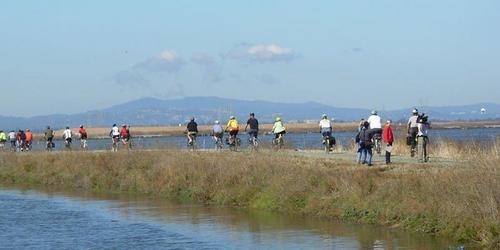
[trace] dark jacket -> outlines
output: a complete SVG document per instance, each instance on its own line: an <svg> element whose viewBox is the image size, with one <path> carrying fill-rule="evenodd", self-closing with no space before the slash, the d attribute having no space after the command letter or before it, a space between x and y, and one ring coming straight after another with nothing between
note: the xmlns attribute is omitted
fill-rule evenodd
<svg viewBox="0 0 500 250"><path fill-rule="evenodd" d="M193 121L191 121L187 124L187 128L188 132L196 132L197 134L198 130L197 127L197 123Z"/></svg>
<svg viewBox="0 0 500 250"><path fill-rule="evenodd" d="M356 137L356 141L361 143L361 142L367 145L371 144L371 139L372 141L373 134L369 129L363 128L358 134Z"/></svg>

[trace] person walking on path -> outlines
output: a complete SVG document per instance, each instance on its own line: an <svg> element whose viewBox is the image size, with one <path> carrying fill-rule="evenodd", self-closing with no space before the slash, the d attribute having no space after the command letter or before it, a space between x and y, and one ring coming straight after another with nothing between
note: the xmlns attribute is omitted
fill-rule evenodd
<svg viewBox="0 0 500 250"><path fill-rule="evenodd" d="M390 164L391 163L391 159L392 145L394 141L394 137L392 127L392 122L391 120L387 120L385 127L384 125L383 134L383 140L386 145L386 150L385 154L386 164Z"/></svg>
<svg viewBox="0 0 500 250"><path fill-rule="evenodd" d="M419 117L417 109L413 109L412 114L412 115L409 119L407 125L407 137L408 143L411 148L411 157L414 157L415 155L417 143L417 135L418 131L417 122Z"/></svg>
<svg viewBox="0 0 500 250"><path fill-rule="evenodd" d="M356 137L356 141L359 141L360 148L359 150L358 161L357 159L358 164L367 164L368 166L372 166L372 140L373 134L372 134L370 129L369 128L369 124L366 120L363 125L363 127Z"/></svg>
<svg viewBox="0 0 500 250"><path fill-rule="evenodd" d="M417 136L418 146L419 158L419 162L428 162L427 146L428 144L428 130L430 129L430 125L428 121L428 117L424 114L421 115L419 119L417 124L418 130Z"/></svg>

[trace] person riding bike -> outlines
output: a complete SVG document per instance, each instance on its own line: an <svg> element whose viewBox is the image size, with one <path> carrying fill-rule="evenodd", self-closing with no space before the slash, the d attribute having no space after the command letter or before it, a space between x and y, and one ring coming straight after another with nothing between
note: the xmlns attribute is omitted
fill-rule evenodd
<svg viewBox="0 0 500 250"><path fill-rule="evenodd" d="M276 136L275 137L274 139L276 144L282 143L282 138L285 133L286 133L286 129L283 124L282 119L281 117L276 117L275 122L272 128L271 133L272 133Z"/></svg>
<svg viewBox="0 0 500 250"><path fill-rule="evenodd" d="M330 147L333 146L334 142L332 138L332 126L331 122L328 118L326 114L324 114L323 113L322 118L319 123L320 133L322 134L323 138L323 144L325 144L327 139L329 139L329 145Z"/></svg>
<svg viewBox="0 0 500 250"><path fill-rule="evenodd" d="M54 146L53 139L55 135L54 131L49 127L51 126L47 126L47 128L44 132L44 137L46 141L46 149L51 151Z"/></svg>
<svg viewBox="0 0 500 250"><path fill-rule="evenodd" d="M26 135L24 131L23 130L19 130L16 136L17 142L17 146L19 151L24 151L25 149Z"/></svg>
<svg viewBox="0 0 500 250"><path fill-rule="evenodd" d="M11 151L15 151L16 150L16 146L17 138L16 134L14 130L11 130L8 135L11 146Z"/></svg>
<svg viewBox="0 0 500 250"><path fill-rule="evenodd" d="M369 124L370 133L373 135L373 138L375 142L374 146L378 154L379 153L380 155L381 151L380 144L382 136L383 128L382 130L381 119L379 115L378 117L378 112L375 110L373 110L370 117L369 117L367 121Z"/></svg>
<svg viewBox="0 0 500 250"><path fill-rule="evenodd" d="M87 143L88 135L86 130L83 125L80 125L78 133L79 133L80 141L80 145L82 149L86 149L87 147Z"/></svg>
<svg viewBox="0 0 500 250"><path fill-rule="evenodd" d="M72 137L72 132L68 126L67 126L65 130L63 132L63 137L65 144L65 145L67 149L71 149Z"/></svg>
<svg viewBox="0 0 500 250"><path fill-rule="evenodd" d="M126 124L123 124L120 130L120 137L123 145L126 146L128 145L130 137L129 131Z"/></svg>
<svg viewBox="0 0 500 250"><path fill-rule="evenodd" d="M419 113L417 109L413 109L412 114L412 115L409 119L407 125L407 143L411 148L411 157L414 157L416 151L417 145L418 124Z"/></svg>
<svg viewBox="0 0 500 250"><path fill-rule="evenodd" d="M5 144L7 140L7 136L3 130L0 130L0 150L3 151L5 147Z"/></svg>
<svg viewBox="0 0 500 250"><path fill-rule="evenodd" d="M26 129L25 136L26 137L25 142L25 146L26 150L31 150L32 145L33 135L31 131L29 130L31 129Z"/></svg>
<svg viewBox="0 0 500 250"><path fill-rule="evenodd" d="M197 124L194 117L192 117L187 125L187 130L188 144L191 145L193 144L196 136L198 132Z"/></svg>
<svg viewBox="0 0 500 250"><path fill-rule="evenodd" d="M258 135L259 125L258 121L255 117L255 115L254 113L250 113L249 116L249 118L245 127L245 132L246 132L248 127L250 128L248 131L249 139L252 140L251 142L253 143L253 138L257 139Z"/></svg>
<svg viewBox="0 0 500 250"><path fill-rule="evenodd" d="M238 131L239 133L239 126L238 121L237 121L235 116L230 116L230 118L226 126L225 130L229 132L230 137L229 142L229 144L232 144L236 142Z"/></svg>
<svg viewBox="0 0 500 250"><path fill-rule="evenodd" d="M112 149L113 151L117 151L118 150L117 145L118 147L118 143L120 136L120 134L119 129L116 124L113 124L113 126L109 134L109 135L112 139Z"/></svg>
<svg viewBox="0 0 500 250"><path fill-rule="evenodd" d="M217 119L214 123L212 130L212 135L214 140L218 147L222 148L222 142L224 131L223 127L221 126L219 121Z"/></svg>

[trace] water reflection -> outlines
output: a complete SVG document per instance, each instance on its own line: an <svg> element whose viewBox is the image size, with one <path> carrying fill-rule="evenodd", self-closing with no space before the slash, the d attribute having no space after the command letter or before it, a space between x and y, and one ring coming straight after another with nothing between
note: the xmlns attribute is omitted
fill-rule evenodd
<svg viewBox="0 0 500 250"><path fill-rule="evenodd" d="M189 204L181 204L157 198L121 195L57 192L42 193L31 191L0 189L0 231L9 233L0 235L0 242L9 239L9 246L14 248L27 247L26 242L30 242L43 248L96 248L104 247L117 248L198 248L271 249L322 248L345 249L396 249L400 248L419 249L445 248L450 243L428 236L411 234L398 230L372 226L347 224L298 216L291 216L252 210L211 207Z"/></svg>

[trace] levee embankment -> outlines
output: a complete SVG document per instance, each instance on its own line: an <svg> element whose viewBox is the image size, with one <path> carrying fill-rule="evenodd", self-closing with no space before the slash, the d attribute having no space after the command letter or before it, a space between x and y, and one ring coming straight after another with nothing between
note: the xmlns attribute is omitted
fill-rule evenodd
<svg viewBox="0 0 500 250"><path fill-rule="evenodd" d="M354 164L351 159L340 157L312 157L302 152L287 151L283 152L264 151L256 153L244 152L235 153L225 152L192 152L177 150L160 151L100 152L64 152L56 153L0 154L0 184L5 185L24 185L86 190L100 192L128 192L198 202L207 204L271 210L355 222L379 224L403 228L413 231L435 234L461 241L492 247L500 247L500 174L499 169L500 157L490 152L480 157L451 162L438 162L423 164L402 162L387 166L379 164L373 168Z"/></svg>

